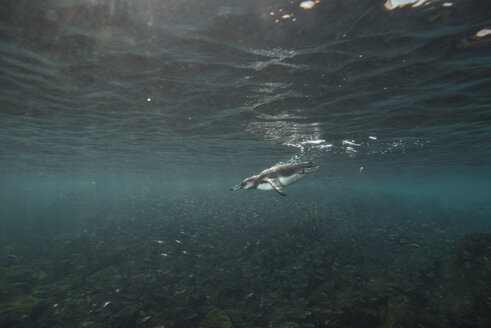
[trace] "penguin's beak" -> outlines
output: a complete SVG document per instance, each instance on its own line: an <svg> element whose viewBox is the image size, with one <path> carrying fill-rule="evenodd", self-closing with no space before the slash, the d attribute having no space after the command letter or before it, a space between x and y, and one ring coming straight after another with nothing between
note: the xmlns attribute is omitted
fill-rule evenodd
<svg viewBox="0 0 491 328"><path fill-rule="evenodd" d="M306 169L305 171L308 173L314 172L319 170L319 166L314 166L314 167Z"/></svg>
<svg viewBox="0 0 491 328"><path fill-rule="evenodd" d="M241 183L241 184L235 186L230 189L231 191L235 191L243 188L244 184L245 183Z"/></svg>
<svg viewBox="0 0 491 328"><path fill-rule="evenodd" d="M305 168L304 171L306 173L311 173L316 171L319 170L319 166L318 166L313 163L312 164L311 162L312 166Z"/></svg>

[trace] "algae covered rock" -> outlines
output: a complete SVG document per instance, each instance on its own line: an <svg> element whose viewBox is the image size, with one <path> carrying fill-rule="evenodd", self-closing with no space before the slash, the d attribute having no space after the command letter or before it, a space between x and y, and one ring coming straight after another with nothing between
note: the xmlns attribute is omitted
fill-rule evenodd
<svg viewBox="0 0 491 328"><path fill-rule="evenodd" d="M7 300L1 303L0 304L0 314L12 311L16 311L22 314L29 314L38 310L42 308L42 303L40 299L28 295L18 294L13 295Z"/></svg>
<svg viewBox="0 0 491 328"><path fill-rule="evenodd" d="M274 327L281 328L301 328L301 326L294 322L288 321L283 323L282 323Z"/></svg>
<svg viewBox="0 0 491 328"><path fill-rule="evenodd" d="M199 327L197 328L230 328L233 326L232 325L228 316L224 311L218 308L214 307L207 314L204 320L200 322Z"/></svg>
<svg viewBox="0 0 491 328"><path fill-rule="evenodd" d="M3 277L6 281L17 282L22 282L31 286L34 286L38 282L39 278L39 273L34 267L27 265L13 265L7 268L9 269L3 272L4 277Z"/></svg>
<svg viewBox="0 0 491 328"><path fill-rule="evenodd" d="M437 308L441 314L445 315L454 326L465 325L476 327L489 327L489 322L491 322L491 311L489 311L490 304L491 286L489 282L491 281L491 233L475 233L467 236L463 239L456 251L456 254L454 259L445 263L442 269L443 281L441 285L433 294L431 300L431 306Z"/></svg>
<svg viewBox="0 0 491 328"><path fill-rule="evenodd" d="M457 250L456 259L456 264L461 266L472 274L481 275L482 271L486 271L483 273L488 273L491 268L491 261L488 260L491 258L491 233L473 233L464 238Z"/></svg>
<svg viewBox="0 0 491 328"><path fill-rule="evenodd" d="M387 305L381 314L382 318L382 327L386 328L405 327L417 326L418 314L415 307L405 295L401 294L400 295L392 296L389 299Z"/></svg>

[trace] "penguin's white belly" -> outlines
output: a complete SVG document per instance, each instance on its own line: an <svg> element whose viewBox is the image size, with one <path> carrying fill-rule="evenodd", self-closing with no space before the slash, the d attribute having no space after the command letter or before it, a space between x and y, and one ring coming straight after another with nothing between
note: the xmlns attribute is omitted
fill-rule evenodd
<svg viewBox="0 0 491 328"><path fill-rule="evenodd" d="M257 189L260 190L273 190L273 188L270 183L260 183L259 185L258 183Z"/></svg>
<svg viewBox="0 0 491 328"><path fill-rule="evenodd" d="M288 186L299 181L300 180L306 175L304 174L293 174L293 175L285 177L279 177L278 179L280 183L284 186ZM256 189L260 190L264 190L266 191L275 189L270 185L272 184L265 182L261 182L263 183L258 184L256 188Z"/></svg>
<svg viewBox="0 0 491 328"><path fill-rule="evenodd" d="M305 174L293 174L293 175L285 177L280 177L279 179L280 183L284 186L287 186L295 183L304 178Z"/></svg>

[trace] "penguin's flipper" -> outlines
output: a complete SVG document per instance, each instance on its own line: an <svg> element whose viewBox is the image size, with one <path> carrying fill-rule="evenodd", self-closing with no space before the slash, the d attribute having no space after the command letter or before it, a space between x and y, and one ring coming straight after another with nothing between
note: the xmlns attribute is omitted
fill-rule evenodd
<svg viewBox="0 0 491 328"><path fill-rule="evenodd" d="M278 179L272 178L265 178L264 180L270 184L275 191L276 191L283 196L287 196L288 193L287 192L284 188L284 187Z"/></svg>

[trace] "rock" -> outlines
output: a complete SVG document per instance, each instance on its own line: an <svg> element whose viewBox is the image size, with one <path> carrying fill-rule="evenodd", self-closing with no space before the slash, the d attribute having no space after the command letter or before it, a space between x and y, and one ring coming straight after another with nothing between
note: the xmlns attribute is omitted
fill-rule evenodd
<svg viewBox="0 0 491 328"><path fill-rule="evenodd" d="M233 326L232 325L228 316L224 311L218 308L214 307L207 314L204 320L200 322L199 327L200 328L230 328Z"/></svg>
<svg viewBox="0 0 491 328"><path fill-rule="evenodd" d="M300 328L302 327L298 324L294 322L288 321L286 322L282 323L276 327L280 328Z"/></svg>
<svg viewBox="0 0 491 328"><path fill-rule="evenodd" d="M458 248L456 255L456 263L466 269L470 269L472 266L474 273L478 273L483 270L489 270L491 267L491 233L475 233L465 237Z"/></svg>
<svg viewBox="0 0 491 328"><path fill-rule="evenodd" d="M434 292L430 301L431 307L438 309L440 313L456 326L459 326L488 327L491 320L491 313L489 310L489 295L491 295L491 286L489 283L491 280L491 233L475 233L465 237L457 248L455 258L444 263L442 270L443 282L438 289Z"/></svg>

